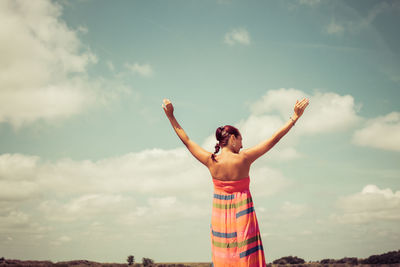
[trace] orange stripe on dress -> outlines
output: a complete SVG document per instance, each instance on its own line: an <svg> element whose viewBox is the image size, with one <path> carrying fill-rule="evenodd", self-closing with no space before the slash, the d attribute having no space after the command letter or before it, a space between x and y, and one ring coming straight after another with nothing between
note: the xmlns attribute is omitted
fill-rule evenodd
<svg viewBox="0 0 400 267"><path fill-rule="evenodd" d="M213 178L213 181L215 190L223 191L224 192L228 194L232 194L234 192L240 192L249 190L249 185L250 181L249 176L247 177L239 180L231 181L224 181L216 179Z"/></svg>

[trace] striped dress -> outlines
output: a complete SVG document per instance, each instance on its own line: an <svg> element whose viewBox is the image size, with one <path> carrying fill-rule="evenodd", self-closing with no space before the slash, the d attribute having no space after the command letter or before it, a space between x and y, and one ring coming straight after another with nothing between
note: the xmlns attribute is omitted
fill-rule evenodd
<svg viewBox="0 0 400 267"><path fill-rule="evenodd" d="M212 255L213 267L243 266L250 267L266 266L263 248L258 224L249 188L250 179L247 177L237 181L224 181L213 179L214 187L214 193L212 213L211 226Z"/></svg>

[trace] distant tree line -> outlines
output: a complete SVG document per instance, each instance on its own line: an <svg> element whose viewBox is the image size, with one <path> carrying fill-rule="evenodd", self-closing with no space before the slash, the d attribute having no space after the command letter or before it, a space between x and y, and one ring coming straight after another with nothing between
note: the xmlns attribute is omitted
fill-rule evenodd
<svg viewBox="0 0 400 267"><path fill-rule="evenodd" d="M190 266L182 264L155 264L153 260L149 258L143 257L142 260L142 265L145 267L156 267L154 266L161 267L190 267ZM135 261L135 259L133 255L129 255L127 258L128 265L133 265Z"/></svg>
<svg viewBox="0 0 400 267"><path fill-rule="evenodd" d="M79 260L60 262L54 263L50 261L29 261L31 260L24 261L13 259L5 259L4 257L0 257L0 266L28 267L50 267L54 266L59 267L67 267L75 265L84 266L109 267L121 267L127 265L117 263L107 264L102 264L97 262L93 262L85 260ZM343 264L347 266L363 264L400 264L400 250L396 251L393 251L378 255L373 255L363 259L359 259L355 257L346 257L338 260L334 259L324 259L318 262L321 264ZM286 264L291 265L292 264L298 267L308 265L304 259L293 256L287 256L273 261L273 264L286 265ZM191 267L183 264L155 264L153 259L143 257L142 260L142 265L146 267ZM133 265L135 261L134 255L128 255L127 259L128 265ZM268 266L273 265L269 263Z"/></svg>
<svg viewBox="0 0 400 267"><path fill-rule="evenodd" d="M324 264L344 264L348 265L369 264L396 264L400 263L400 250L394 251L378 255L372 255L365 259L359 259L355 257L347 257L340 259L324 259L318 262ZM304 264L305 260L301 258L294 256L287 256L280 258L273 261L273 264L285 265L286 264Z"/></svg>
<svg viewBox="0 0 400 267"><path fill-rule="evenodd" d="M358 258L354 257L346 257L338 260L334 259L324 259L319 262L322 264L340 264L355 265L359 264L359 262Z"/></svg>
<svg viewBox="0 0 400 267"><path fill-rule="evenodd" d="M362 264L391 264L400 263L400 250L396 251L393 251L378 255L373 255L361 261Z"/></svg>
<svg viewBox="0 0 400 267"><path fill-rule="evenodd" d="M400 263L400 250L396 251L393 251L378 255L372 255L365 259L358 259L354 257L348 258L343 258L338 260L332 259L324 259L320 261L320 263L325 264L335 264L342 263L351 265L366 264L393 264Z"/></svg>

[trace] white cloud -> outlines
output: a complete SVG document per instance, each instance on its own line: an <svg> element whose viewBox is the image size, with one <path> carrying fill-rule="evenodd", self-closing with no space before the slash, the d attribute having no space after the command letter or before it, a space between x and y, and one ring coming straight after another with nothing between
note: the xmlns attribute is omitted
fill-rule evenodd
<svg viewBox="0 0 400 267"><path fill-rule="evenodd" d="M87 34L88 32L88 28L83 26L78 26L77 31L82 34Z"/></svg>
<svg viewBox="0 0 400 267"><path fill-rule="evenodd" d="M299 6L308 6L313 8L318 6L321 2L321 0L292 0L287 2L287 7L288 5L289 10L295 10L299 8Z"/></svg>
<svg viewBox="0 0 400 267"><path fill-rule="evenodd" d="M208 177L208 172L192 158L186 148L180 148L172 150L151 149L136 153L131 153L118 157L94 161L87 160L81 161L75 161L68 159L63 159L53 162L42 162L38 157L15 154L4 154L0 156L0 182L7 183L7 191L2 186L2 193L17 194L19 190L23 190L25 196L29 198L40 192L57 192L58 197L75 195L104 193L109 194L125 192L151 193L176 192L180 192L184 189L207 188L207 183L204 177ZM20 185L24 183L31 183L35 185L31 195Z"/></svg>
<svg viewBox="0 0 400 267"><path fill-rule="evenodd" d="M293 185L293 182L284 176L281 171L268 167L263 166L259 166L256 164L252 167L250 180L251 178L250 186L252 194L256 197L260 197L271 196L283 191L289 187Z"/></svg>
<svg viewBox="0 0 400 267"><path fill-rule="evenodd" d="M211 216L211 210L210 205L205 205L204 201L197 201L195 199L184 193L185 194L178 194L173 196L157 197L148 197L146 202L142 205L136 205L133 211L124 212L120 212L116 219L117 223L124 225L134 225L136 226L141 225L141 227L146 228L152 225L163 225L167 228L179 221L187 219L196 219L196 220L208 218ZM208 198L208 203L211 204L211 197ZM211 196L211 191L210 189L209 196Z"/></svg>
<svg viewBox="0 0 400 267"><path fill-rule="evenodd" d="M122 197L118 195L106 195L92 194L84 195L72 200L72 201L65 206L65 210L72 213L77 213L83 210L88 210L91 212L104 212L104 206L110 206L121 203Z"/></svg>
<svg viewBox="0 0 400 267"><path fill-rule="evenodd" d="M15 237L15 242L22 240L19 238L22 234L23 238L24 242L27 236L36 238L50 229L46 224L40 223L36 221L34 217L37 213L31 214L30 211L26 211L21 208L10 208L10 211L0 211L0 234L6 233Z"/></svg>
<svg viewBox="0 0 400 267"><path fill-rule="evenodd" d="M30 174L35 168L40 157L34 156L30 156L19 154L2 154L0 157L0 177L3 179L9 179L13 180L22 179L28 179L32 176Z"/></svg>
<svg viewBox="0 0 400 267"><path fill-rule="evenodd" d="M0 122L10 121L14 126L19 127L24 124L33 122L39 119L43 119L47 120L66 117L79 113L88 105L93 104L93 93L84 89L87 86L81 81L76 81L77 83L70 82L63 84L44 86L40 88L22 88L18 90L8 88L0 91L0 97L2 100L2 108L0 112Z"/></svg>
<svg viewBox="0 0 400 267"><path fill-rule="evenodd" d="M84 34L88 32L87 28L80 26L75 30L69 28L61 18L62 8L59 4L45 0L30 1L12 0L0 1L0 52L2 56L0 63L0 122L10 123L17 128L41 120L47 121L71 116L79 113L97 103L103 103L107 100L113 98L118 90L110 91L101 89L106 86L106 82L100 78L92 79L88 77L87 70L90 65L97 62L97 57L80 41L78 33ZM115 85L111 88L121 88Z"/></svg>
<svg viewBox="0 0 400 267"><path fill-rule="evenodd" d="M67 242L71 241L71 238L68 236L65 235L61 236L58 240L61 242Z"/></svg>
<svg viewBox="0 0 400 267"><path fill-rule="evenodd" d="M29 181L14 181L0 180L0 200L3 201L12 201L25 200L35 198L39 195L40 189L39 191L39 187L35 182Z"/></svg>
<svg viewBox="0 0 400 267"><path fill-rule="evenodd" d="M363 128L355 132L352 139L352 142L357 145L371 147L380 149L396 151L400 151L400 112L391 112L389 114L368 120Z"/></svg>
<svg viewBox="0 0 400 267"><path fill-rule="evenodd" d="M207 170L193 158L185 148L163 151L159 149L147 150L137 153L132 153L119 157L106 159L94 162L89 160L75 161L68 159L63 159L53 162L45 162L36 157L17 154L8 154L0 155L0 201L6 201L7 205L1 207L0 212L10 213L18 207L12 203L37 203L37 211L41 213L45 219L50 221L71 222L79 220L87 220L112 214L116 218L132 209L137 209L135 216L139 216L141 212L150 209L154 211L154 217L163 210L171 210L165 217L178 216L197 216L202 213L196 203L205 199L211 201L212 187L211 179ZM189 201L185 203L171 197L164 196L165 192L187 197ZM137 199L149 200L146 205L135 202Z"/></svg>
<svg viewBox="0 0 400 267"><path fill-rule="evenodd" d="M224 38L224 42L227 44L232 46L233 45L238 44L249 45L250 43L250 36L248 32L245 28L235 28L237 29L233 29L229 32L225 34Z"/></svg>
<svg viewBox="0 0 400 267"><path fill-rule="evenodd" d="M304 235L311 236L313 233L313 231L309 230L304 230L300 232L299 235Z"/></svg>
<svg viewBox="0 0 400 267"><path fill-rule="evenodd" d="M63 201L57 199L53 200L43 200L38 207L38 211L44 214L47 220L62 222L70 222L87 220L91 221L96 218L98 219L107 216L112 217L124 212L130 206L136 205L134 199L116 194L84 194L71 198L67 203L63 203Z"/></svg>
<svg viewBox="0 0 400 267"><path fill-rule="evenodd" d="M361 192L339 198L336 204L337 207L340 211L340 213L333 213L330 218L337 222L347 224L360 224L372 222L376 223L382 221L400 221L400 191L393 192L391 188L381 189L377 185L369 184L364 187Z"/></svg>
<svg viewBox="0 0 400 267"><path fill-rule="evenodd" d="M37 176L36 176L38 157L32 156L27 156L19 154L4 154L0 156L0 201L9 201L24 200L38 196L39 192L39 187L36 181Z"/></svg>
<svg viewBox="0 0 400 267"><path fill-rule="evenodd" d="M169 150L153 149L97 161L86 160L76 161L69 159L62 159L55 161L44 161L38 157L16 154L0 155L0 232L15 237L15 245L30 244L39 244L44 247L49 244L58 246L68 242L66 236L78 244L85 240L85 247L95 247L100 242L106 241L127 242L127 235L150 242L157 242L161 245L171 237L169 229L188 227L199 224L206 225L211 215L212 199L212 181L207 169L195 160L185 148ZM32 185L31 189L25 185Z"/></svg>
<svg viewBox="0 0 400 267"><path fill-rule="evenodd" d="M344 95L342 96L335 93L327 92L329 93L320 93L318 92L310 98L310 105L305 112L307 112L301 122L302 126L299 130L305 134L309 134L329 132L337 132L349 129L355 125L361 118L356 113L361 109L361 105L355 105L354 98L350 95Z"/></svg>
<svg viewBox="0 0 400 267"><path fill-rule="evenodd" d="M223 5L225 5L232 4L232 0L217 0L217 3Z"/></svg>
<svg viewBox="0 0 400 267"><path fill-rule="evenodd" d="M266 113L278 113L286 122L294 112L294 106L297 99L299 101L305 97L309 99L310 103L296 125L296 133L301 134L314 134L328 132L335 132L347 129L353 126L360 119L355 113L361 108L354 103L354 98L350 95L346 95L342 96L331 92L324 93L316 92L311 96L300 90L294 89L286 89L282 88L277 90L269 90L262 98L251 105L250 108L254 116L261 117ZM257 128L259 132L260 127ZM257 122L254 126L258 124Z"/></svg>
<svg viewBox="0 0 400 267"><path fill-rule="evenodd" d="M374 21L379 14L390 11L391 11L392 6L394 9L396 4L394 3L391 5L384 1L380 1L370 10L369 11L367 16L361 22L359 26L359 27L363 27L368 26Z"/></svg>
<svg viewBox="0 0 400 267"><path fill-rule="evenodd" d="M148 212L145 214L152 220L158 220L156 221L164 220L182 218L200 218L212 213L208 205L202 205L200 202L200 205L192 200L190 201L185 201L180 199L176 196L167 196L165 197L156 197L158 198L150 197L148 200ZM187 199L187 196L179 196Z"/></svg>
<svg viewBox="0 0 400 267"><path fill-rule="evenodd" d="M163 209L169 208L173 206L177 201L176 197L174 196L170 196L168 197L155 198L151 198L150 197L149 202L152 207L157 207Z"/></svg>
<svg viewBox="0 0 400 267"><path fill-rule="evenodd" d="M282 205L280 210L278 214L276 215L278 219L290 219L297 218L305 214L309 209L307 205L303 204L301 204L293 203L289 201L285 201Z"/></svg>
<svg viewBox="0 0 400 267"><path fill-rule="evenodd" d="M382 66L379 68L382 73L386 76L392 81L398 83L400 83L400 75L399 68L394 65L392 66L388 66L388 64L384 66Z"/></svg>
<svg viewBox="0 0 400 267"><path fill-rule="evenodd" d="M343 33L345 29L344 26L341 25L337 23L333 20L332 20L328 26L327 24L325 31L329 34L341 34Z"/></svg>
<svg viewBox="0 0 400 267"><path fill-rule="evenodd" d="M353 19L342 19L338 24L333 18L331 21L325 28L325 32L329 34L335 34L339 35L345 32L345 31L350 32L357 32L365 29L369 27L375 20L379 15L384 13L389 12L398 8L396 2L390 3L385 2L387 1L380 1L370 9L365 15L361 16L358 13L351 17Z"/></svg>
<svg viewBox="0 0 400 267"><path fill-rule="evenodd" d="M149 77L153 75L153 70L151 66L152 65L146 64L141 64L143 65L136 63L132 64L128 63L125 64L126 68L127 68L134 73L137 73L142 76Z"/></svg>
<svg viewBox="0 0 400 267"><path fill-rule="evenodd" d="M111 61L107 61L106 64L109 70L113 72L115 71L115 67L113 63Z"/></svg>
<svg viewBox="0 0 400 267"><path fill-rule="evenodd" d="M63 244L64 243L70 242L72 239L72 238L66 235L63 235L61 236L55 240L51 242L52 245L59 246Z"/></svg>
<svg viewBox="0 0 400 267"><path fill-rule="evenodd" d="M298 0L299 4L313 6L317 5L322 1L318 0Z"/></svg>
<svg viewBox="0 0 400 267"><path fill-rule="evenodd" d="M26 213L19 211L12 211L7 214L2 215L1 213L0 215L0 219L1 217L0 224L0 229L18 228L22 228L26 227L29 223L29 217Z"/></svg>

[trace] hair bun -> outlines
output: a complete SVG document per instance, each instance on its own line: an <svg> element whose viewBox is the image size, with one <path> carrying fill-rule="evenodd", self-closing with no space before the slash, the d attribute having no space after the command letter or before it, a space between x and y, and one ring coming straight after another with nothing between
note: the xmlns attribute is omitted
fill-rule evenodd
<svg viewBox="0 0 400 267"><path fill-rule="evenodd" d="M225 125L217 128L215 133L217 141L218 141L216 145L215 146L215 152L212 154L211 155L212 160L216 162L217 162L215 155L219 150L228 144L229 139L230 135L235 135L233 136L238 137L240 134L239 130L233 126L229 125Z"/></svg>
<svg viewBox="0 0 400 267"><path fill-rule="evenodd" d="M219 127L218 127L216 131L216 138L219 142L222 138L222 132L224 128L223 126Z"/></svg>

